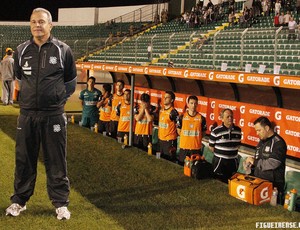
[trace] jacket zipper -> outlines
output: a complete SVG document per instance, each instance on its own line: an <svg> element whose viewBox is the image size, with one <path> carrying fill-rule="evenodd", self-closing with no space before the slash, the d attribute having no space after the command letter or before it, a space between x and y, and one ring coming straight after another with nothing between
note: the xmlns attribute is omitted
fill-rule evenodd
<svg viewBox="0 0 300 230"><path fill-rule="evenodd" d="M38 81L40 73L40 66L41 64L41 68L45 68L46 59L47 51L45 50L43 51L42 56L42 62L40 62L41 58L41 47L39 47L39 52L38 67L38 72L36 80L36 107L37 111L39 109L38 96Z"/></svg>

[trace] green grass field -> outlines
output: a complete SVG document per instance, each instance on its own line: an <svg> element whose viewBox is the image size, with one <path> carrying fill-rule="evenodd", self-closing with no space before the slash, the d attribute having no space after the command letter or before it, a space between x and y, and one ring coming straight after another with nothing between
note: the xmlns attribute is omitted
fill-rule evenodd
<svg viewBox="0 0 300 230"><path fill-rule="evenodd" d="M18 108L0 104L0 146L1 152L0 169L0 229L154 229L255 229L256 222L300 222L300 213L285 211L282 206L273 207L268 204L256 206L240 201L228 195L228 189L227 185L216 180L209 179L199 181L184 176L182 167L162 159L158 160L153 156L149 156L144 152L134 148L121 149L120 145L115 141L73 124L68 125L68 164L69 178L71 183L70 210L72 214L70 221L58 221L46 192L45 175L42 153L38 167L38 175L35 192L27 206L27 210L18 217L14 218L5 216L5 209L10 203L9 198L13 191L14 158L15 132Z"/></svg>

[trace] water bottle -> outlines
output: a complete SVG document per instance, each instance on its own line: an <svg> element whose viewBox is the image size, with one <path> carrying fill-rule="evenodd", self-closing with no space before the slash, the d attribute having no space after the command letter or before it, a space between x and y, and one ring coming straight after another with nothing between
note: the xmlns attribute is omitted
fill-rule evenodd
<svg viewBox="0 0 300 230"><path fill-rule="evenodd" d="M124 145L127 146L128 144L128 135L126 133L124 136Z"/></svg>
<svg viewBox="0 0 300 230"><path fill-rule="evenodd" d="M276 206L277 205L277 201L278 191L276 187L274 187L271 198L270 203L271 206Z"/></svg>
<svg viewBox="0 0 300 230"><path fill-rule="evenodd" d="M284 209L288 209L288 208L290 201L291 196L290 191L288 191L285 196L284 205Z"/></svg>
<svg viewBox="0 0 300 230"><path fill-rule="evenodd" d="M152 154L152 145L150 142L147 147L148 149L148 155L151 156Z"/></svg>
<svg viewBox="0 0 300 230"><path fill-rule="evenodd" d="M98 125L99 124L95 123L94 128L94 132L97 133L98 133Z"/></svg>
<svg viewBox="0 0 300 230"><path fill-rule="evenodd" d="M75 124L73 123L75 123L75 119L73 114L71 117L71 123Z"/></svg>
<svg viewBox="0 0 300 230"><path fill-rule="evenodd" d="M290 211L294 211L295 210L296 202L297 195L297 191L296 189L292 189L290 192L290 201L288 206L288 210Z"/></svg>

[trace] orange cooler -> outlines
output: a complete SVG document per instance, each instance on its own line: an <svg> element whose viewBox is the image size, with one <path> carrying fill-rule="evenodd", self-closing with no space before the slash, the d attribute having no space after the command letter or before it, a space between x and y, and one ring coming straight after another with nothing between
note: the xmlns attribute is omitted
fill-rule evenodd
<svg viewBox="0 0 300 230"><path fill-rule="evenodd" d="M250 203L250 204L259 205L266 202L270 202L273 187L271 182L252 176L237 173L231 177L228 184L229 186L229 194L234 197L243 201Z"/></svg>
<svg viewBox="0 0 300 230"><path fill-rule="evenodd" d="M187 177L191 177L191 169L194 162L201 159L201 156L198 154L193 154L189 157L190 156L186 156L184 164L184 175L189 176Z"/></svg>

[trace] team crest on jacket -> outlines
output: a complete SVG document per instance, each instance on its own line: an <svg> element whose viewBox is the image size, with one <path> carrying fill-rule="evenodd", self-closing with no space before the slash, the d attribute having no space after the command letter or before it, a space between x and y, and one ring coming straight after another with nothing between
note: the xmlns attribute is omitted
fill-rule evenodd
<svg viewBox="0 0 300 230"><path fill-rule="evenodd" d="M60 132L61 130L61 128L59 124L55 124L54 126L53 124L53 131L56 132Z"/></svg>
<svg viewBox="0 0 300 230"><path fill-rule="evenodd" d="M52 64L57 64L57 57L50 57L49 59L49 63Z"/></svg>

